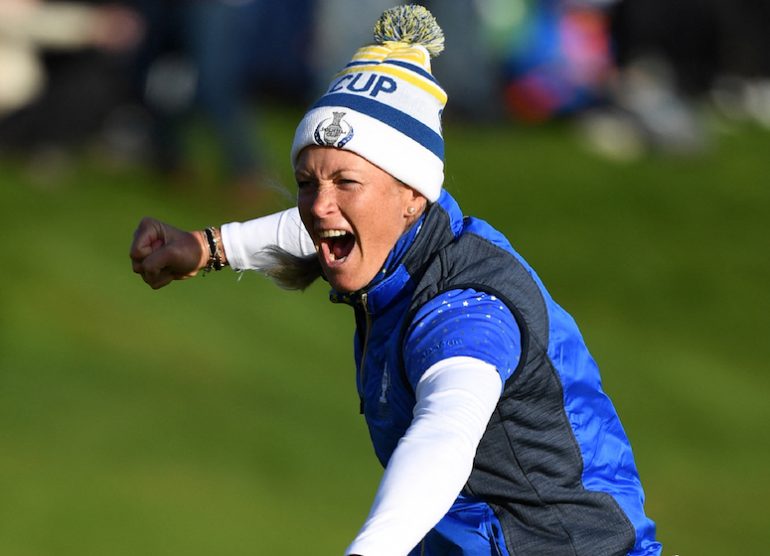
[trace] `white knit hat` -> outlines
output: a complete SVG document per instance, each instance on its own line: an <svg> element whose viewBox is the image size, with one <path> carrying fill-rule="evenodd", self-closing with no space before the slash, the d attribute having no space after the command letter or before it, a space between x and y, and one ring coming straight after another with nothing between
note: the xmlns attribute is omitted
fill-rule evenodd
<svg viewBox="0 0 770 556"><path fill-rule="evenodd" d="M355 152L422 194L430 201L438 200L443 181L444 147L441 126L441 115L448 97L431 73L430 58L443 50L443 33L430 12L422 6L408 5L395 7L383 13L374 27L375 44L360 48L349 63L335 76L326 92L307 112L297 128L291 152L292 165L296 165L300 150L310 145L330 146Z"/></svg>

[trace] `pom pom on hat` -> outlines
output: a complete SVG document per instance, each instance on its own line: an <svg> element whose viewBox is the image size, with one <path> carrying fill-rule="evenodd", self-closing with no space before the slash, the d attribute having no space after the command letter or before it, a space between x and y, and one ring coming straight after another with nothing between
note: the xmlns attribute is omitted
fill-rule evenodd
<svg viewBox="0 0 770 556"><path fill-rule="evenodd" d="M296 165L299 154L306 146L315 145L345 149L356 153L422 194L430 201L438 200L444 180L444 145L441 126L441 116L447 100L446 94L431 73L430 58L438 55L444 49L444 35L431 13L421 5L396 6L384 12L374 26L375 44L359 48L350 61L333 79L325 94L308 110L297 128L291 152L292 165Z"/></svg>
<svg viewBox="0 0 770 556"><path fill-rule="evenodd" d="M438 56L444 49L444 33L433 16L424 6L413 5L398 6L385 11L379 18L374 27L374 39L376 43L381 44L388 42L400 42L420 45L426 48L432 57Z"/></svg>

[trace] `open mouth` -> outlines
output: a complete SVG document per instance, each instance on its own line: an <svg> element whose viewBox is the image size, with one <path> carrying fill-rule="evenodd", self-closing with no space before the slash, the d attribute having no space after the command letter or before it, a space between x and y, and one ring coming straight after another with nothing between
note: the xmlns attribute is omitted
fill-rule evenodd
<svg viewBox="0 0 770 556"><path fill-rule="evenodd" d="M319 232L320 244L324 257L328 261L332 263L344 261L352 251L355 244L355 236L350 232L343 230L323 230Z"/></svg>

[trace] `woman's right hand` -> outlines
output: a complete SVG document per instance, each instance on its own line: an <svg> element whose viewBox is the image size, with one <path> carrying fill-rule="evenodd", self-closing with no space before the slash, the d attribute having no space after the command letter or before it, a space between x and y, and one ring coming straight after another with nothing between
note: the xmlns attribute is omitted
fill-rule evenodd
<svg viewBox="0 0 770 556"><path fill-rule="evenodd" d="M205 267L208 261L208 247L202 233L184 231L152 218L144 217L135 231L129 255L132 261L133 271L141 275L144 281L155 290L165 286L174 280L181 280L195 276L199 270Z"/></svg>

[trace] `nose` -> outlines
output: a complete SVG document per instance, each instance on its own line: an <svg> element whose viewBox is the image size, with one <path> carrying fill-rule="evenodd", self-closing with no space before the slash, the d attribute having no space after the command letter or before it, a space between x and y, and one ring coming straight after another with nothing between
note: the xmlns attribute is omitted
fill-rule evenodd
<svg viewBox="0 0 770 556"><path fill-rule="evenodd" d="M316 190L311 203L311 212L314 217L320 219L330 216L337 210L337 202L334 187L330 186L320 185Z"/></svg>

